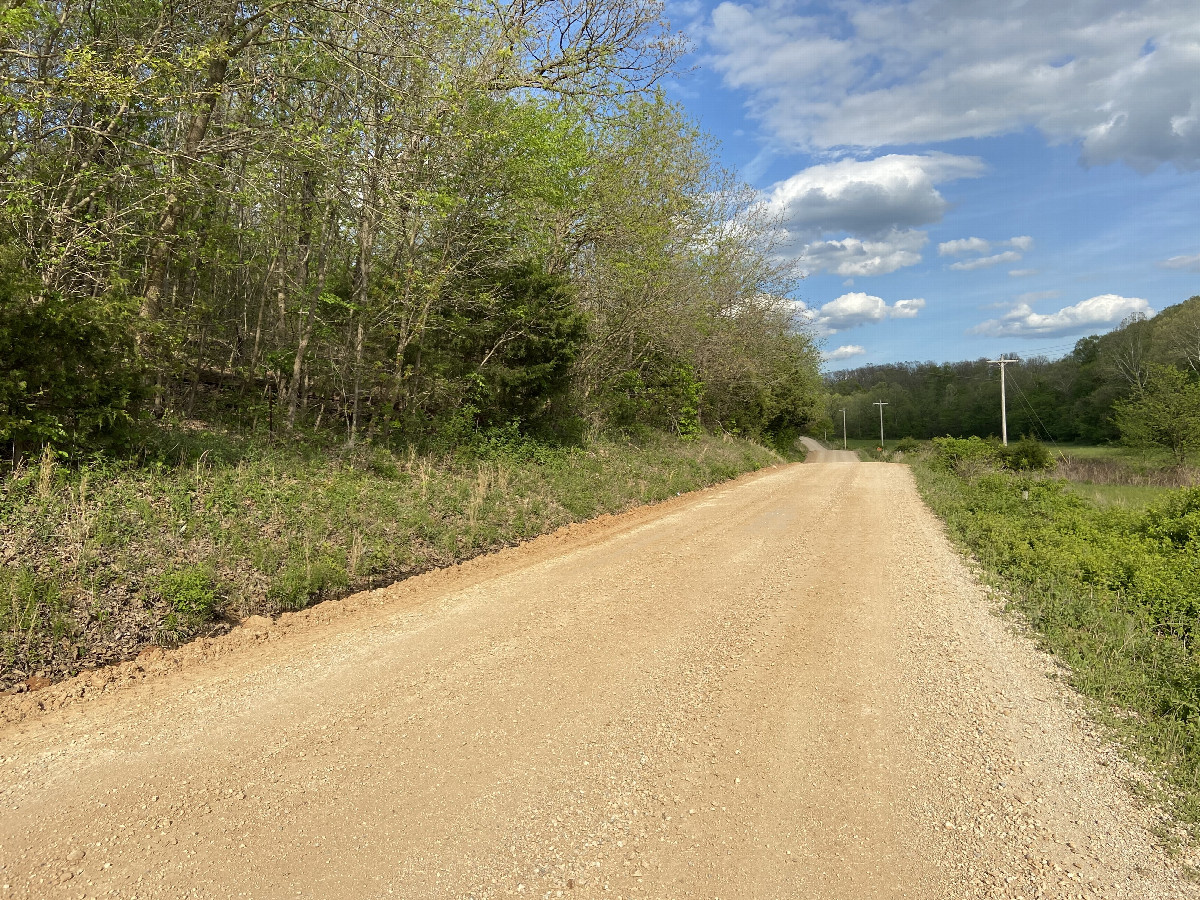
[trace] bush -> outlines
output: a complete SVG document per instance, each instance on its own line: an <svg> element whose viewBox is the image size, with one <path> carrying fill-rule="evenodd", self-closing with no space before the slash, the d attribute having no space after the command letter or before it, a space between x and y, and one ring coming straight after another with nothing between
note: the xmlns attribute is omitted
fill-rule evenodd
<svg viewBox="0 0 1200 900"><path fill-rule="evenodd" d="M168 631L191 630L211 619L218 601L215 579L211 568L201 565L193 565L167 572L159 580L159 592L170 609L169 620L164 626Z"/></svg>
<svg viewBox="0 0 1200 900"><path fill-rule="evenodd" d="M348 587L349 579L345 565L339 561L328 557L321 557L311 560L292 560L273 578L266 597L281 609L288 610L303 609L311 603Z"/></svg>
<svg viewBox="0 0 1200 900"><path fill-rule="evenodd" d="M984 440L975 436L967 438L947 437L933 438L934 460L939 467L962 477L971 477L995 468L999 460L998 447L994 442Z"/></svg>
<svg viewBox="0 0 1200 900"><path fill-rule="evenodd" d="M909 435L900 439L895 445L894 450L903 453L912 453L917 452L920 448L920 443Z"/></svg>
<svg viewBox="0 0 1200 900"><path fill-rule="evenodd" d="M1037 439L1030 437L1024 437L1015 444L1000 449L999 455L1005 467L1014 471L1044 471L1054 467L1054 461L1048 449Z"/></svg>
<svg viewBox="0 0 1200 900"><path fill-rule="evenodd" d="M1200 824L1200 610L1200 489L1179 490L1145 511L1096 507L1070 491L1064 482L995 472L967 481L929 467L915 469L925 498L946 521L949 529L1001 583L1012 601L1053 652L1069 666L1075 686L1113 710L1100 716L1135 740L1139 751L1180 790L1173 801L1180 818Z"/></svg>
<svg viewBox="0 0 1200 900"><path fill-rule="evenodd" d="M19 457L33 448L47 444L67 449L78 449L111 439L134 418L142 396L141 377L129 333L122 320L122 311L115 305L107 307L91 301L70 301L51 295L35 296L7 274L0 258L0 446L7 444Z"/></svg>

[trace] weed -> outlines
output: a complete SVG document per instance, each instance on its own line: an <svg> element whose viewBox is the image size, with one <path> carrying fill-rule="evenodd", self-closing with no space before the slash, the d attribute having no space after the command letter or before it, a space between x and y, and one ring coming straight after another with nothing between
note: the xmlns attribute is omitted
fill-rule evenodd
<svg viewBox="0 0 1200 900"><path fill-rule="evenodd" d="M185 628L193 628L210 620L218 603L217 587L211 567L205 565L191 565L169 571L161 576L158 583L159 592L176 620Z"/></svg>

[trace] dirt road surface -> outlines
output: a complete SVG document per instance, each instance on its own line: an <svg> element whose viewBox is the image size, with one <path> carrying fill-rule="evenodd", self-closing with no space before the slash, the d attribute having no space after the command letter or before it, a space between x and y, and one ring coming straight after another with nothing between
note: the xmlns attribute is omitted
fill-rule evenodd
<svg viewBox="0 0 1200 900"><path fill-rule="evenodd" d="M1151 836L1161 819L1132 801L1124 781L1137 775L1098 738L1050 663L1002 621L921 503L905 466L820 461L782 467L645 510L578 527L466 565L271 622L257 620L225 637L5 702L0 740L0 897L482 898L487 897L750 898L1197 897Z"/></svg>

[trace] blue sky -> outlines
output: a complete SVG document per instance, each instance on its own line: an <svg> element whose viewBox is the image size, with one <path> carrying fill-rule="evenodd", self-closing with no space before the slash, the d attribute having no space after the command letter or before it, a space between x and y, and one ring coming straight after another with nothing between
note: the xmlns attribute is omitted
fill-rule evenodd
<svg viewBox="0 0 1200 900"><path fill-rule="evenodd" d="M783 251L807 274L798 296L823 341L830 369L880 362L977 358L1002 353L1062 355L1083 335L1108 331L1131 313L1150 314L1200 293L1200 13L1194 0L1078 0L1056 4L1008 0L829 0L811 3L800 0L667 0L671 22L693 40L692 71L671 81L667 91L720 143L721 160L757 189L784 229Z"/></svg>

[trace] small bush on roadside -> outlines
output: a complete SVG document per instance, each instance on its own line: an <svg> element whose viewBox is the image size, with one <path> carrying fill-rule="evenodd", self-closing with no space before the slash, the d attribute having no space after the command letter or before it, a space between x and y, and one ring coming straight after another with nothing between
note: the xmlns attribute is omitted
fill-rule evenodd
<svg viewBox="0 0 1200 900"><path fill-rule="evenodd" d="M181 626L185 630L193 629L211 619L218 603L216 584L211 568L203 565L192 565L170 571L160 577L158 585L159 591L174 617L170 625ZM173 631L178 628L168 628Z"/></svg>
<svg viewBox="0 0 1200 900"><path fill-rule="evenodd" d="M345 566L326 556L310 560L299 559L288 562L272 580L266 598L283 610L299 610L328 595L347 587L349 579Z"/></svg>
<svg viewBox="0 0 1200 900"><path fill-rule="evenodd" d="M933 439L934 459L938 467L964 478L970 478L991 470L997 466L999 460L997 444L975 436L967 438L955 438L947 436Z"/></svg>
<svg viewBox="0 0 1200 900"><path fill-rule="evenodd" d="M1015 471L1043 471L1053 468L1054 460L1049 450L1037 438L1023 437L1020 441L1007 447L1000 448L999 456L1006 468Z"/></svg>
<svg viewBox="0 0 1200 900"><path fill-rule="evenodd" d="M895 451L907 454L917 452L920 448L920 442L910 436L907 436L900 439L894 447Z"/></svg>

